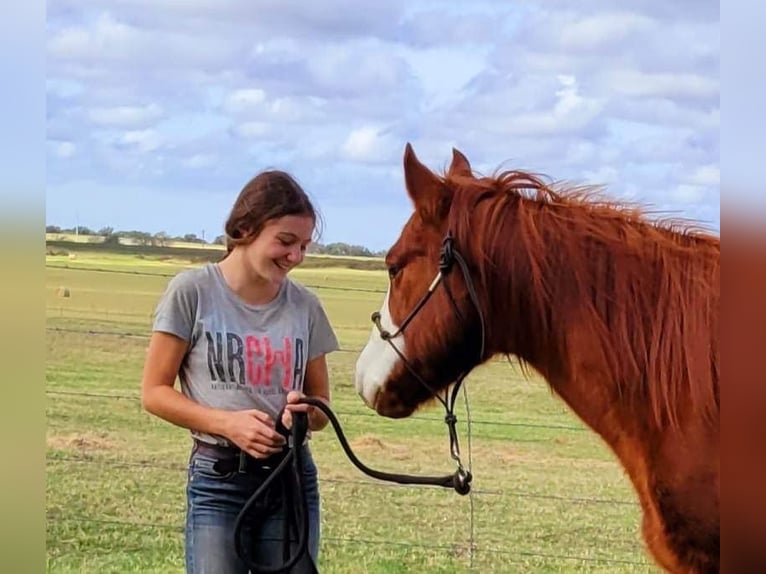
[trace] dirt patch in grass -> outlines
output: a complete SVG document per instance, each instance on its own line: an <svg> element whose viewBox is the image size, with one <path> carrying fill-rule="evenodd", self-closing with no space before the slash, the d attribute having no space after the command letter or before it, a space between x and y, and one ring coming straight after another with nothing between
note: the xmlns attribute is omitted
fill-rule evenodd
<svg viewBox="0 0 766 574"><path fill-rule="evenodd" d="M59 435L48 436L46 439L47 447L59 450L71 450L85 452L112 450L117 449L117 444L104 433L75 433L77 434Z"/></svg>
<svg viewBox="0 0 766 574"><path fill-rule="evenodd" d="M412 453L410 449L404 445L387 442L374 435L365 434L348 442L353 451L371 454L385 454L386 457L395 460L407 460L412 458Z"/></svg>
<svg viewBox="0 0 766 574"><path fill-rule="evenodd" d="M472 454L477 460L492 461L499 463L512 463L533 466L560 466L564 465L570 468L595 468L608 469L614 467L617 463L612 460L602 460L582 457L578 458L545 455L540 453L509 445L495 443L491 445L474 445Z"/></svg>

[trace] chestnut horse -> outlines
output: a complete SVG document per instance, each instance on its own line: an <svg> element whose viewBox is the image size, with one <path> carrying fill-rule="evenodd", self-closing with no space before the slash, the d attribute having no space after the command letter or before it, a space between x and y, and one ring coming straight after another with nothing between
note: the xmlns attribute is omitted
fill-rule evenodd
<svg viewBox="0 0 766 574"><path fill-rule="evenodd" d="M719 517L719 358L720 238L677 222L650 222L640 210L600 198L594 188L551 186L533 174L509 170L490 177L475 177L466 158L455 149L448 171L440 177L421 164L408 144L404 156L404 176L414 211L386 258L391 283L370 340L357 361L356 388L368 405L387 417L406 417L463 374L497 354L512 355L541 374L555 392L614 451L636 489L643 512L642 534L655 561L669 572L702 574L719 571L720 534ZM444 273L438 286L440 249L448 232L467 267L467 276L456 270ZM395 336L381 338L381 329Z"/></svg>

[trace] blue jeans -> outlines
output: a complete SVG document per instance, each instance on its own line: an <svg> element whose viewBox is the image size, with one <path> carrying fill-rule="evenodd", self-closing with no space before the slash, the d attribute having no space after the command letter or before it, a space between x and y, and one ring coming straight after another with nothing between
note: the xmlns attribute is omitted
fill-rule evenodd
<svg viewBox="0 0 766 574"><path fill-rule="evenodd" d="M193 451L189 463L187 494L187 514L185 536L186 569L188 574L248 574L248 568L237 556L234 544L234 527L237 516L246 502L259 486L262 480L255 475L236 472L220 475L213 468L216 459ZM283 564L282 545L284 517L280 509L269 518L257 520L264 525L256 537L243 527L243 531L253 542L251 555L256 562L263 565ZM305 491L309 526L308 551L315 564L318 564L320 525L320 505L316 467L307 445L303 451L304 465L302 479ZM292 555L297 547L293 544Z"/></svg>

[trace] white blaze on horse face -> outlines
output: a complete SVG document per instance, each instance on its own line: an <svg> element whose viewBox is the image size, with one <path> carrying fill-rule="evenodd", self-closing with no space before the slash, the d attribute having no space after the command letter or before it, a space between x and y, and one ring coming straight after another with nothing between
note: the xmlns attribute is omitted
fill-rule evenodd
<svg viewBox="0 0 766 574"><path fill-rule="evenodd" d="M373 407L377 394L384 386L389 376L400 359L390 344L396 345L400 352L404 354L404 341L401 335L387 342L381 337L377 327L373 325L369 340L358 359L356 365L356 373L355 382L357 391L368 406ZM381 316L381 324L383 328L391 333L395 333L399 328L393 323L389 310L389 288L387 292L380 312Z"/></svg>

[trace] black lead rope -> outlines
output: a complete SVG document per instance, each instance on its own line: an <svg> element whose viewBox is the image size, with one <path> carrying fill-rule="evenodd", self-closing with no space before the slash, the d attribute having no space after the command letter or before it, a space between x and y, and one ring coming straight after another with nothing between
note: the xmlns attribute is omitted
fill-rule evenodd
<svg viewBox="0 0 766 574"><path fill-rule="evenodd" d="M293 427L289 432L278 422L277 429L288 439L285 449L285 456L247 501L236 518L234 530L234 540L236 553L247 566L252 574L266 574L288 572L292 574L317 574L318 570L308 552L308 535L309 531L308 514L303 488L303 445L308 429L308 421L306 413L293 413ZM279 494L284 521L282 542L283 546L283 563L275 566L260 564L255 562L249 551L253 541L245 539L243 535L246 515L255 508L255 516L251 517L249 524L254 525L256 518L269 518L262 515L268 506L265 502L259 506L258 502L272 499L275 491ZM293 535L297 541L297 547L294 554L290 554ZM240 457L248 456L242 451Z"/></svg>
<svg viewBox="0 0 766 574"><path fill-rule="evenodd" d="M380 480L402 484L427 485L452 488L459 494L464 495L469 493L472 476L470 472L461 467L451 474L440 476L423 476L384 472L373 469L361 462L352 450L348 442L337 418L330 408L323 401L310 397L303 397L299 402L311 405L321 410L329 419L344 451L353 464L361 471L369 476Z"/></svg>
<svg viewBox="0 0 766 574"><path fill-rule="evenodd" d="M286 572L293 574L314 574L318 572L308 553L308 512L303 492L302 477L302 447L308 427L306 413L293 413L293 424L286 449L287 453L279 464L246 502L236 519L234 531L235 547L237 554L250 570L251 574L268 574ZM266 500L272 489L282 488L282 507L286 522L283 534L283 564L272 566L255 563L248 550L252 541L244 539L245 516L253 509L258 509L258 501ZM472 474L461 466L453 473L441 476L419 476L384 472L373 469L362 463L352 450L336 416L324 402L311 397L303 397L297 402L310 405L322 411L328 418L346 455L357 468L372 478L402 484L428 485L454 489L460 496L470 493ZM456 434L453 420L449 422L453 456L457 447L452 441ZM290 554L292 534L296 534L297 546L294 554ZM281 412L276 420L281 422ZM283 434L288 431L280 429Z"/></svg>

